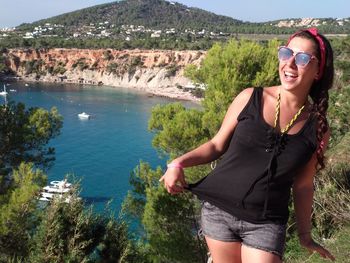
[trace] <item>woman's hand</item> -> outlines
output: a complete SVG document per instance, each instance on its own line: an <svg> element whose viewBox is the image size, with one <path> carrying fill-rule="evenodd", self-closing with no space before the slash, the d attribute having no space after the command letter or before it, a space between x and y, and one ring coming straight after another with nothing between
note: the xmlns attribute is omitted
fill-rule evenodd
<svg viewBox="0 0 350 263"><path fill-rule="evenodd" d="M164 185L167 190L170 194L177 194L183 192L185 187L187 187L187 184L184 177L184 172L182 168L173 167L169 167L166 172L160 179L159 181L164 183Z"/></svg>
<svg viewBox="0 0 350 263"><path fill-rule="evenodd" d="M301 245L307 249L312 253L315 252L319 253L323 258L333 260L331 261L335 261L335 257L326 249L322 246L313 240L310 234L308 235L299 237Z"/></svg>

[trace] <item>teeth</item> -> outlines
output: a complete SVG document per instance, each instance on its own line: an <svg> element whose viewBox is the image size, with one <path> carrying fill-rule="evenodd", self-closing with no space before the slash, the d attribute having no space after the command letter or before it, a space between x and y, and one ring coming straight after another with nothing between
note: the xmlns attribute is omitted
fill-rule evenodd
<svg viewBox="0 0 350 263"><path fill-rule="evenodd" d="M291 77L296 77L298 76L289 72L285 72L285 75Z"/></svg>

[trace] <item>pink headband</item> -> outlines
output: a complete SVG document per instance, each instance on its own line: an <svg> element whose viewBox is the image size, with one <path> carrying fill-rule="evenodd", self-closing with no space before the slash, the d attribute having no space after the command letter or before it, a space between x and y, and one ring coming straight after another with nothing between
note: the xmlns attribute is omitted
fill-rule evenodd
<svg viewBox="0 0 350 263"><path fill-rule="evenodd" d="M298 34L301 32L307 32L311 34L317 41L319 45L321 56L320 66L320 70L318 79L320 79L323 75L326 59L326 52L325 45L322 38L321 37L318 32L317 28L309 28L311 29L302 30L295 33L289 38L287 44Z"/></svg>

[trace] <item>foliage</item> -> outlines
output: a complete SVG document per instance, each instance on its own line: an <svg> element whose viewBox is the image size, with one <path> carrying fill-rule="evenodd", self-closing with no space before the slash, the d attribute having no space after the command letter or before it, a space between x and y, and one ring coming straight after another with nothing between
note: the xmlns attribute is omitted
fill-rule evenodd
<svg viewBox="0 0 350 263"><path fill-rule="evenodd" d="M122 221L118 222L116 218L112 214L108 216L108 210L103 214L94 213L92 209L85 209L83 202L77 197L77 189L75 189L69 200L69 205L59 199L55 199L51 204L46 207L42 220L33 238L32 249L30 254L29 261L34 263L57 262L126 262L132 261L132 252L131 245L127 238L127 230L126 226Z"/></svg>
<svg viewBox="0 0 350 263"><path fill-rule="evenodd" d="M203 112L195 109L187 109L179 103L175 103L162 106L158 105L153 108L151 117L149 121L149 130L150 130L156 133L152 142L153 146L161 153L176 156L181 154L201 144L208 139L208 131L202 128L202 120Z"/></svg>
<svg viewBox="0 0 350 263"><path fill-rule="evenodd" d="M77 183L70 194L61 198L56 198L46 206L37 199L40 189L45 185L46 177L41 170L34 170L34 165L22 163L17 170L13 171L11 183L6 192L0 196L0 262L28 262L32 263L73 262L94 262L98 263L117 262L135 262L138 256L134 249L133 245L128 239L127 226L120 215L117 219L107 207L104 213L98 214L91 209L86 209L84 204L78 196L78 187ZM62 202L69 199L69 203Z"/></svg>
<svg viewBox="0 0 350 263"><path fill-rule="evenodd" d="M13 256L21 258L29 254L30 249L31 233L38 221L36 210L37 209L35 200L39 190L46 183L46 177L41 170L34 170L33 164L26 164L22 163L19 167L13 171L12 179L9 183L8 190L0 195L0 258L10 258Z"/></svg>
<svg viewBox="0 0 350 263"><path fill-rule="evenodd" d="M24 104L11 102L7 105L0 105L0 174L4 174L4 170L8 170L16 167L22 162L31 162L44 168L49 167L54 159L54 149L47 146L48 142L53 138L59 135L62 124L62 117L54 107L49 111L39 108L32 108L26 109Z"/></svg>
<svg viewBox="0 0 350 263"><path fill-rule="evenodd" d="M23 24L18 28L22 30L28 30L36 26L47 23L64 25L67 31L71 31L74 27L99 23L99 22L113 24L117 26L128 25L140 25L151 28L165 29L173 28L182 29L191 28L201 30L205 28L208 30L224 30L237 24L241 24L242 22L228 17L216 15L212 13L196 8L190 8L179 3L173 4L167 1L161 0L144 0L140 1L134 0L123 1L110 3L87 8L61 15L47 19L41 20L31 24Z"/></svg>
<svg viewBox="0 0 350 263"><path fill-rule="evenodd" d="M25 70L25 74L31 74L35 73L39 75L42 75L44 71L43 69L44 61L40 59L38 60L23 61L23 64L25 64L21 66L23 66Z"/></svg>
<svg viewBox="0 0 350 263"><path fill-rule="evenodd" d="M129 191L125 199L124 200L122 210L131 222L141 223L140 220L142 219L146 202L146 189L155 187L158 183L158 179L162 171L160 167L156 170L152 170L149 164L141 161L140 163L132 172L129 179L130 185L132 185L132 191ZM142 225L138 225L138 229L134 229L138 232L139 237L143 236L144 232Z"/></svg>
<svg viewBox="0 0 350 263"><path fill-rule="evenodd" d="M168 77L172 77L176 75L176 71L177 72L179 67L175 64L170 64L167 66L166 67L167 73L166 71L165 77L170 78Z"/></svg>
<svg viewBox="0 0 350 263"><path fill-rule="evenodd" d="M349 242L348 238L350 233L350 225L347 224L337 231L332 238L328 239L323 239L316 235L318 234L313 234L317 241L326 246L335 256L337 262L349 262ZM300 246L298 239L295 235L288 241L287 247L293 249L287 249L284 258L283 262L290 263L302 263L306 262L315 263L324 263L330 261L324 259L316 253L311 254Z"/></svg>
<svg viewBox="0 0 350 263"><path fill-rule="evenodd" d="M191 202L191 196L181 195L174 197L175 196L170 196L162 186L157 186L159 187L147 189L147 201L144 214L142 221L145 227L149 244L152 249L152 262L198 262L201 258L202 252L194 233L194 211L193 202Z"/></svg>
<svg viewBox="0 0 350 263"><path fill-rule="evenodd" d="M255 42L246 40L240 41L232 40L226 44L216 44L208 52L200 68L196 69L192 66L186 69L186 75L192 79L195 83L205 83L207 87L205 93L205 98L203 105L205 112L203 118L203 127L209 130L212 137L217 132L226 111L229 105L237 94L245 88L255 86L266 86L273 85L278 83L278 63L275 52L279 43L275 40L269 41L266 47Z"/></svg>
<svg viewBox="0 0 350 263"><path fill-rule="evenodd" d="M329 124L331 129L331 138L329 143L331 148L339 143L339 142L346 133L350 132L349 114L350 112L350 86L346 86L340 89L332 89L330 92L329 106L328 115Z"/></svg>
<svg viewBox="0 0 350 263"><path fill-rule="evenodd" d="M105 50L103 53L103 59L108 61L114 59L113 55L111 54L111 50Z"/></svg>
<svg viewBox="0 0 350 263"><path fill-rule="evenodd" d="M320 236L328 238L345 223L350 221L350 213L349 215L350 207L350 167L349 163L337 163L330 166L320 174L319 174L315 184L314 205L314 209L313 218L316 229Z"/></svg>
<svg viewBox="0 0 350 263"><path fill-rule="evenodd" d="M144 258L142 262L198 262L205 253L203 250L200 242L194 234L194 216L195 204L190 195L171 196L157 183L163 172L159 166L156 170L152 170L148 164L141 162L132 175L130 182L134 188L129 193L123 205L124 210L133 220L137 219L143 225L138 230L138 237L142 240L144 245L141 247Z"/></svg>
<svg viewBox="0 0 350 263"><path fill-rule="evenodd" d="M331 148L327 154L327 168L318 175L315 186L316 190L314 200L315 200L314 213L314 222L317 227L317 230L320 236L329 237L345 223L350 222L350 164L350 130L338 141L338 143Z"/></svg>
<svg viewBox="0 0 350 263"><path fill-rule="evenodd" d="M176 39L166 37L162 37L157 39L147 36L141 39L136 39L128 40L116 38L79 38L55 37L24 39L20 36L12 36L0 40L0 49L5 48L69 48L92 49L108 48L120 50L127 49L139 49L137 48L149 49L195 50L208 50L216 40L205 38L198 38L188 41L187 37L180 36ZM42 42L44 38L46 42Z"/></svg>
<svg viewBox="0 0 350 263"><path fill-rule="evenodd" d="M84 58L79 58L77 62L76 60L76 62L72 64L72 68L74 68L78 67L79 70L82 71L89 68L88 64L86 63L86 59Z"/></svg>

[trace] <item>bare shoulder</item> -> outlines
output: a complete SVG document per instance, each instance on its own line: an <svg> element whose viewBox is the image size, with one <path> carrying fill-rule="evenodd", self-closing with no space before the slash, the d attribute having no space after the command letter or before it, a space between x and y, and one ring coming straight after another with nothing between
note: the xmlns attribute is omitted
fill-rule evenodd
<svg viewBox="0 0 350 263"><path fill-rule="evenodd" d="M279 90L279 86L270 86L272 87L267 87L263 88L263 96L268 97L266 98L272 97L276 97L278 94Z"/></svg>
<svg viewBox="0 0 350 263"><path fill-rule="evenodd" d="M235 98L233 102L236 104L241 105L246 105L251 97L254 90L254 88L250 87L252 88L247 88L240 92Z"/></svg>
<svg viewBox="0 0 350 263"><path fill-rule="evenodd" d="M276 97L278 96L279 90L279 86L270 86L272 87L267 87L263 88L262 101L263 99L263 105L270 105L271 103L274 104L275 102Z"/></svg>

